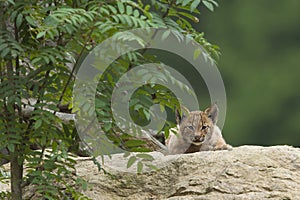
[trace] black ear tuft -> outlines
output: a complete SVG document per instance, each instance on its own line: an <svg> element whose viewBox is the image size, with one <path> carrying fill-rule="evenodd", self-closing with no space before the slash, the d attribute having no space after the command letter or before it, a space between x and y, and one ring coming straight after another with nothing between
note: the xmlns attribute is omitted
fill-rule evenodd
<svg viewBox="0 0 300 200"><path fill-rule="evenodd" d="M217 123L219 110L217 104L214 104L212 105L204 111L207 115L212 121L215 125Z"/></svg>
<svg viewBox="0 0 300 200"><path fill-rule="evenodd" d="M182 106L181 107L181 113L180 110L176 108L175 111L175 116L177 124L180 124L185 117L186 119L186 117L189 113L189 111L186 107Z"/></svg>
<svg viewBox="0 0 300 200"><path fill-rule="evenodd" d="M182 120L183 115L182 117L180 113L180 112L176 107L175 113L175 117L177 124L180 124Z"/></svg>

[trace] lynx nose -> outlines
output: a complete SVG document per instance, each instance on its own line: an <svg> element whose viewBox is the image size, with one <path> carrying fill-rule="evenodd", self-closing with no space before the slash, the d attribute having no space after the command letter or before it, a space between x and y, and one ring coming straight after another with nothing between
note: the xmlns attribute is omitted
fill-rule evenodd
<svg viewBox="0 0 300 200"><path fill-rule="evenodd" d="M202 142L203 141L205 137L203 136L197 135L194 137L194 141L197 141Z"/></svg>

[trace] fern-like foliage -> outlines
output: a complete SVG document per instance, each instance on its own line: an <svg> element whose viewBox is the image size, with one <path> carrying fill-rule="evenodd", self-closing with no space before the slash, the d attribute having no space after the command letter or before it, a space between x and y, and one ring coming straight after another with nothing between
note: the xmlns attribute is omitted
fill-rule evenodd
<svg viewBox="0 0 300 200"><path fill-rule="evenodd" d="M206 49L209 57L216 60L220 54L217 46L211 44L204 38L204 34L199 32L194 29L191 22L198 22L199 7L204 6L211 10L218 5L214 0L153 0L149 1L119 0L106 1L102 0L65 0L31 1L1 0L0 5L0 116L0 149L7 149L9 154L2 153L0 157L11 162L11 183L15 189L13 193L6 195L19 200L21 194L16 191L26 184L32 184L36 190L35 195L44 199L82 199L82 194L74 189L76 184L85 185L84 182L72 176L75 161L70 156L70 151L78 152L79 140L73 121L65 121L57 116L58 112L69 113L71 109L83 109L88 112L92 104L79 105L79 108L72 105L72 91L75 74L83 58L100 43L110 37L126 42L133 41L144 47L148 46L140 36L122 32L137 28L162 28L183 34L192 38ZM128 167L136 162L140 173L144 166L143 161L153 159L142 152L149 151L144 142L138 140L119 130L114 120L110 106L110 99L117 80L125 73L134 67L148 62L163 64L152 55L139 50L122 56L116 60L102 76L98 85L95 105L99 121L110 140L124 149L141 153L130 157ZM148 122L152 114L149 109L153 104L158 104L163 112L166 108L172 110L179 102L171 91L160 85L148 84L135 92L130 102L131 113L136 122L142 124ZM161 80L172 81L184 90L188 90L185 85L171 77L165 70L161 75ZM175 124L168 122L165 128L166 133ZM28 173L22 176L24 164L27 163ZM142 72L145 80L148 80L146 71ZM66 177L73 177L71 182L66 181ZM115 49L120 47L111 46Z"/></svg>

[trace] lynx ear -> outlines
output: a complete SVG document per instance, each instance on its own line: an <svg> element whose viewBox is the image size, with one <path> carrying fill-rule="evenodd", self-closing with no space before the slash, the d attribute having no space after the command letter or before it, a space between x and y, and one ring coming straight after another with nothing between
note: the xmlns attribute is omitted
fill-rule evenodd
<svg viewBox="0 0 300 200"><path fill-rule="evenodd" d="M217 123L219 110L217 104L214 104L212 105L204 111L207 115L212 121L215 125Z"/></svg>
<svg viewBox="0 0 300 200"><path fill-rule="evenodd" d="M186 118L189 113L189 111L186 107L182 106L181 107L181 113L176 107L175 112L175 116L177 124L180 124L184 118Z"/></svg>

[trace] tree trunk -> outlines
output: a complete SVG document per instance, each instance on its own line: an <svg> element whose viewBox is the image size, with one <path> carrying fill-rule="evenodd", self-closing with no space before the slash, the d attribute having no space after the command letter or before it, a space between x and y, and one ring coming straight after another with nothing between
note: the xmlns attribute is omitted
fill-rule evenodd
<svg viewBox="0 0 300 200"><path fill-rule="evenodd" d="M23 163L20 163L19 165L18 160L19 154L16 150L15 152L11 153L11 158L10 162L11 170L11 185L12 199L15 200L22 200L22 189L21 185L23 176Z"/></svg>

